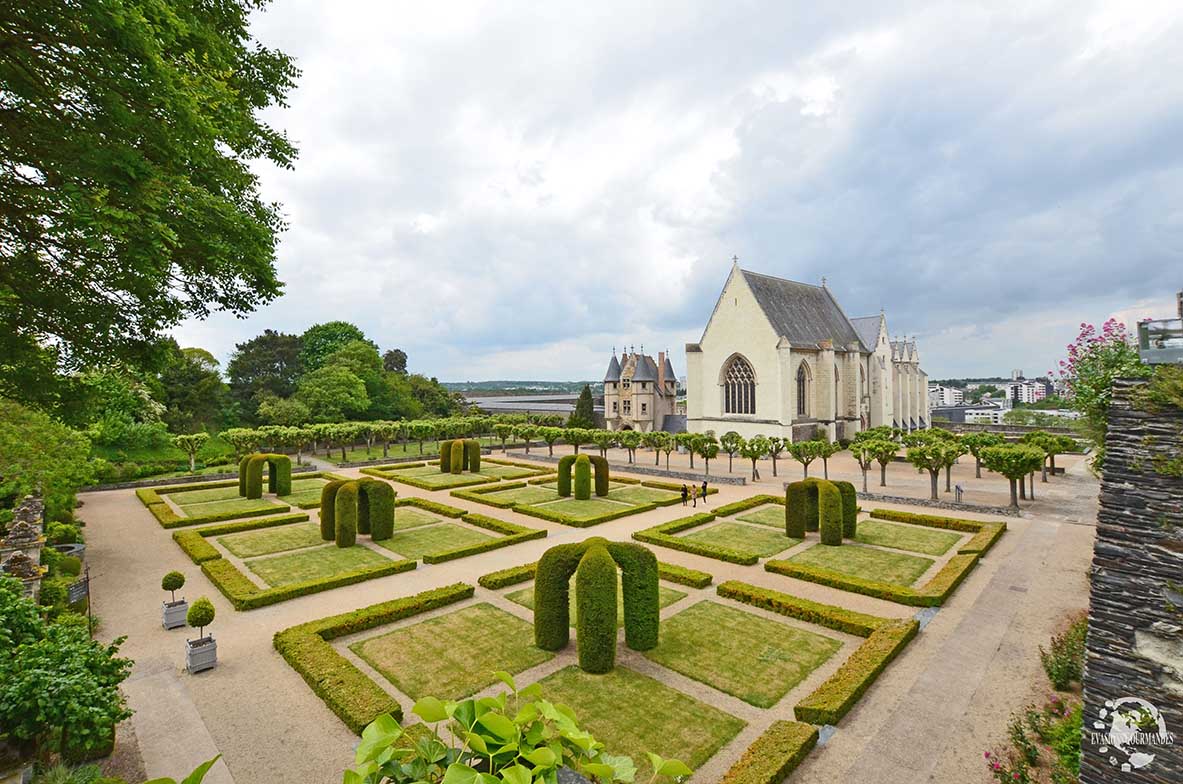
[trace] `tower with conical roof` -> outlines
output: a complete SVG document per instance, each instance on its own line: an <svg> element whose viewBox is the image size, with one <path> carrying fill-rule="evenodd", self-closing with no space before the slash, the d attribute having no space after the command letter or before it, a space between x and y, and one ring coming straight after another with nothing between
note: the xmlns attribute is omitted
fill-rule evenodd
<svg viewBox="0 0 1183 784"><path fill-rule="evenodd" d="M641 351L627 350L618 359L614 348L604 379L604 416L608 429L647 432L662 429L668 425L673 426L667 419L675 414L677 393L677 378L667 352L659 352L657 358L645 354Z"/></svg>

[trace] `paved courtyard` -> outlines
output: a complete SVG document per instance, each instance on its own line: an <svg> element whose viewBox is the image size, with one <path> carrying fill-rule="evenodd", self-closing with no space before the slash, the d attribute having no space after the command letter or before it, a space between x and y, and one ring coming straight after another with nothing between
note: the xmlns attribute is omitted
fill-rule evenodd
<svg viewBox="0 0 1183 784"><path fill-rule="evenodd" d="M397 484L398 497L419 497L549 533L548 537L237 613L129 490L83 494L80 515L87 523L88 562L93 576L93 601L104 637L127 636L124 652L137 662L126 688L135 716L132 720L147 776L179 776L216 753L224 755L207 782L339 781L357 739L271 646L274 633L303 622L457 582L474 583L483 574L537 560L551 546L595 536L627 541L633 532L687 515L678 503L584 529L574 528L432 491ZM1078 456L1057 459L1068 472L1042 485L1036 476L1036 497L966 581L792 778L792 782L984 781L981 751L1003 736L1009 712L1042 694L1038 651L1069 611L1086 606L1097 487ZM747 722L694 776L695 783L715 782L774 718L791 718L794 695L806 693L838 665L827 660L800 681L767 711L717 691L621 646L619 663ZM714 585L733 579L883 617L911 618L915 608L656 546L659 560L708 572L716 578L709 589L687 589L663 610L663 620L714 594ZM184 630L164 631L159 624L160 577L174 568L189 578L182 593L190 600L208 595L219 612L211 630L219 644L219 667L194 677L184 673ZM760 493L780 494L783 482L801 478L801 466L781 459L774 479L769 464L761 465L762 481L745 486L719 485L706 510ZM972 458L963 458L952 477L967 488L966 501L1005 506L1010 497L1006 480L989 474L974 480ZM887 489L878 488L878 470L871 473L870 490L903 496L928 497L928 478L904 463L889 467ZM528 621L529 608L505 595L479 589L475 597L447 611L486 604ZM573 646L527 671L541 677L560 672L575 660ZM861 476L850 457L845 454L830 461L830 477L848 479L861 489ZM626 475L624 451L609 454L615 475ZM863 507L928 510L864 500ZM750 474L750 462L735 459L735 474ZM726 471L725 455L711 463L712 475ZM654 454L640 450L637 464L652 466ZM685 467L686 456L673 455L670 467ZM358 477L358 469L335 469L340 475ZM986 516L958 512L959 517L986 520ZM820 462L810 467L812 477L823 473ZM406 697L379 676L396 698Z"/></svg>

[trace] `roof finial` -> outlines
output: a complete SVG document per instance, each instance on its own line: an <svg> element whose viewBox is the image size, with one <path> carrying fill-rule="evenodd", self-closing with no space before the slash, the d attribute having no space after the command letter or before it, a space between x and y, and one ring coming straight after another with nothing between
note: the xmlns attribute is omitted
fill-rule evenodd
<svg viewBox="0 0 1183 784"><path fill-rule="evenodd" d="M733 265L738 265L738 255L733 255Z"/></svg>
<svg viewBox="0 0 1183 784"><path fill-rule="evenodd" d="M613 345L612 350L612 354L614 358L615 356L615 346Z"/></svg>
<svg viewBox="0 0 1183 784"><path fill-rule="evenodd" d="M644 355L644 347L642 343L641 346L641 354Z"/></svg>
<svg viewBox="0 0 1183 784"><path fill-rule="evenodd" d="M821 281L821 285L824 289L825 288L827 284L826 277L822 275Z"/></svg>

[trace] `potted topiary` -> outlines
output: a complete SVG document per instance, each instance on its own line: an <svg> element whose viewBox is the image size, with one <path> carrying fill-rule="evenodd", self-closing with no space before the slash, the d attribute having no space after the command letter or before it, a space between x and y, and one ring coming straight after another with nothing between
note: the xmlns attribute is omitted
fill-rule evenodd
<svg viewBox="0 0 1183 784"><path fill-rule="evenodd" d="M162 624L165 629L172 629L185 626L187 613L189 609L189 605L183 597L178 602L175 598L175 591L181 589L185 583L185 578L183 574L177 571L171 571L162 578L161 585L162 589L170 592L171 600L162 603Z"/></svg>
<svg viewBox="0 0 1183 784"><path fill-rule="evenodd" d="M187 640L186 665L189 672L194 673L213 668L217 662L217 649L216 642L212 636L204 636L204 627L211 624L215 617L215 609L211 601L205 597L201 597L188 609L187 620L189 626L199 628L199 637L195 640Z"/></svg>

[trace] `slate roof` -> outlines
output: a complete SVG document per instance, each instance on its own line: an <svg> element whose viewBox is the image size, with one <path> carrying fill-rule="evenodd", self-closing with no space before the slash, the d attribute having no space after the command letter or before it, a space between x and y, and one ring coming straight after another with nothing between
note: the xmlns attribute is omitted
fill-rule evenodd
<svg viewBox="0 0 1183 784"><path fill-rule="evenodd" d="M822 341L831 340L836 348L843 348L852 342L862 344L855 328L826 288L801 283L742 270L745 280L777 334L788 339L795 346L816 346Z"/></svg>
<svg viewBox="0 0 1183 784"><path fill-rule="evenodd" d="M672 381L676 382L677 377L668 355L665 357L665 375L667 382Z"/></svg>
<svg viewBox="0 0 1183 784"><path fill-rule="evenodd" d="M645 355L641 355L637 357L635 369L632 378L633 382L640 381L657 381L658 376L656 364L652 357Z"/></svg>
<svg viewBox="0 0 1183 784"><path fill-rule="evenodd" d="M861 317L850 319L851 323L854 327L865 348L869 351L873 351L877 344L880 330L880 326L882 315L874 315L876 316Z"/></svg>
<svg viewBox="0 0 1183 784"><path fill-rule="evenodd" d="M616 382L620 380L621 374L621 367L614 353L603 381L608 382Z"/></svg>

